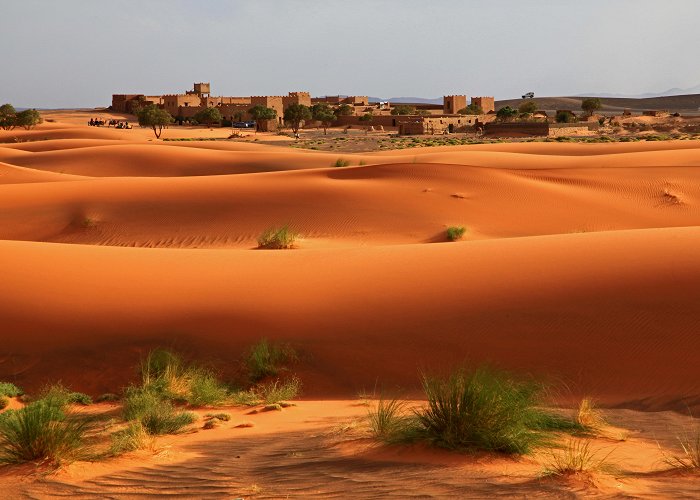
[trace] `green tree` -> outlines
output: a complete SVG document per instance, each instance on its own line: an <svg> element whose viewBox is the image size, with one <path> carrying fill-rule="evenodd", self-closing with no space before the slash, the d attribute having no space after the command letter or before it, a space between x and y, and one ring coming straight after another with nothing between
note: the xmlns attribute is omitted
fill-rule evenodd
<svg viewBox="0 0 700 500"><path fill-rule="evenodd" d="M565 110L557 111L555 119L557 123L573 123L577 121L576 115L570 111Z"/></svg>
<svg viewBox="0 0 700 500"><path fill-rule="evenodd" d="M518 111L514 109L509 106L504 107L499 109L496 114L498 120L503 121L508 121L518 114Z"/></svg>
<svg viewBox="0 0 700 500"><path fill-rule="evenodd" d="M31 130L30 129L43 121L40 114L37 110L33 109L28 109L21 112L17 113L15 120L16 125L23 127L27 130Z"/></svg>
<svg viewBox="0 0 700 500"><path fill-rule="evenodd" d="M0 128L7 130L13 129L16 125L16 110L11 104L7 103L0 106Z"/></svg>
<svg viewBox="0 0 700 500"><path fill-rule="evenodd" d="M373 121L373 114L371 113L366 113L358 119L360 120L358 121L367 122L369 123Z"/></svg>
<svg viewBox="0 0 700 500"><path fill-rule="evenodd" d="M411 115L416 114L416 110L415 106L405 105L396 105L391 111L392 116L393 115Z"/></svg>
<svg viewBox="0 0 700 500"><path fill-rule="evenodd" d="M266 121L273 120L277 117L277 112L275 109L271 108L258 104L249 109L248 112L256 123L256 132L261 129L263 125Z"/></svg>
<svg viewBox="0 0 700 500"><path fill-rule="evenodd" d="M522 103L521 103L518 109L519 112L523 114L531 114L536 112L539 108L537 102L533 100L528 100Z"/></svg>
<svg viewBox="0 0 700 500"><path fill-rule="evenodd" d="M335 107L334 113L338 116L350 116L354 114L354 107L347 104L341 104L341 105L336 108Z"/></svg>
<svg viewBox="0 0 700 500"><path fill-rule="evenodd" d="M161 137L163 127L173 123L174 120L172 116L166 111L153 104L152 104L140 109L137 115L139 125L151 127L157 139Z"/></svg>
<svg viewBox="0 0 700 500"><path fill-rule="evenodd" d="M458 110L458 114L469 115L479 115L483 114L483 109L478 105L473 103L464 108Z"/></svg>
<svg viewBox="0 0 700 500"><path fill-rule="evenodd" d="M289 106L284 112L284 121L290 125L294 134L297 134L302 122L312 119L312 116L310 108L304 105L295 103Z"/></svg>
<svg viewBox="0 0 700 500"><path fill-rule="evenodd" d="M212 107L206 107L195 114L194 117L197 122L207 124L205 125L209 126L214 123L220 123L222 120L222 116L218 108Z"/></svg>
<svg viewBox="0 0 700 500"><path fill-rule="evenodd" d="M602 106L601 100L598 98L587 98L582 101L581 106L582 110L588 114L590 117L595 111L599 110Z"/></svg>
<svg viewBox="0 0 700 500"><path fill-rule="evenodd" d="M322 126L324 130L324 136L327 132L327 128L336 120L336 116L332 108L326 103L317 103L312 106L311 109L312 116L314 120L321 122Z"/></svg>

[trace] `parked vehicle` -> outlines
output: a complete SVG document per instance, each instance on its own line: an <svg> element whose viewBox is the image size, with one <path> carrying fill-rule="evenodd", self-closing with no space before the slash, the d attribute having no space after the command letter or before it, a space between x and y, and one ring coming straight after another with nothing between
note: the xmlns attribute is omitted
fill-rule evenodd
<svg viewBox="0 0 700 500"><path fill-rule="evenodd" d="M253 128L255 127L255 123L254 121L251 121L247 122L233 122L232 124L232 128Z"/></svg>

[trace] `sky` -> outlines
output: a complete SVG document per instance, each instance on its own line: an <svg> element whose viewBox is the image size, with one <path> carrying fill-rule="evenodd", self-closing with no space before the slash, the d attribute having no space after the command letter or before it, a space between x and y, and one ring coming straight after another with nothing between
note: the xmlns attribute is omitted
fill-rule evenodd
<svg viewBox="0 0 700 500"><path fill-rule="evenodd" d="M297 90L310 91L312 95L367 95L377 97L437 97L449 94L492 95L499 99L518 97L529 90L540 96L577 95L588 93L639 94L700 85L700 66L696 52L700 44L700 0L167 0L0 0L0 58L4 63L0 76L0 103L9 102L18 107L90 107L110 105L112 93L177 94L191 88L192 82L211 81L213 95L278 95Z"/></svg>

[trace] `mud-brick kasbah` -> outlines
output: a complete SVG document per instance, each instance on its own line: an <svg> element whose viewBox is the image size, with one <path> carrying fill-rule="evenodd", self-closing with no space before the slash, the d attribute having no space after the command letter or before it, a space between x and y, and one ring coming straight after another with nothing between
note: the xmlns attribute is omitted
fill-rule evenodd
<svg viewBox="0 0 700 500"><path fill-rule="evenodd" d="M431 104L410 104L415 110L414 114L404 115L392 114L393 107L390 102L370 103L367 96L335 96L311 97L310 92L290 92L285 96L212 96L210 82L193 84L193 89L179 94L152 95L138 94L113 94L111 109L115 112L132 113L137 109L152 104L168 111L179 124L188 121L200 111L208 107L217 107L224 119L231 122L251 121L249 110L258 104L273 109L277 112L277 118L263 123L261 128L265 131L274 131L283 124L284 111L292 104L312 105L318 103L326 103L334 107L347 105L351 113L339 116L333 126L356 127L371 127L397 131L402 134L438 134L448 132L462 132L473 128L475 124L491 121L495 116L495 97L472 97L471 104L481 109L481 115L468 115L459 113L469 105L467 95L444 95L442 106ZM371 115L371 120L367 120L367 115ZM316 126L313 122L307 126Z"/></svg>

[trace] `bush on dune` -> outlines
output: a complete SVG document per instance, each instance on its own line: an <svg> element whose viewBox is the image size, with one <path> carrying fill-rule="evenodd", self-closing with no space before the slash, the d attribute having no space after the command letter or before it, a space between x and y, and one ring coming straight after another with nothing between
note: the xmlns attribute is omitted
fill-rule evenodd
<svg viewBox="0 0 700 500"><path fill-rule="evenodd" d="M376 410L370 413L370 420L375 434L378 438L395 442L418 440L426 440L437 446L457 450L480 450L516 454L528 453L535 447L548 443L547 431L579 431L582 427L572 420L540 410L542 386L533 382L518 380L505 373L486 368L481 368L473 371L461 369L446 377L423 376L422 383L427 400L426 408L414 410L412 416L405 415L405 407L395 401L388 402L382 401Z"/></svg>
<svg viewBox="0 0 700 500"><path fill-rule="evenodd" d="M258 248L263 249L289 249L294 248L295 243L300 234L290 229L287 225L279 228L270 228L263 232L258 239Z"/></svg>
<svg viewBox="0 0 700 500"><path fill-rule="evenodd" d="M297 355L293 348L287 344L275 342L271 342L264 338L251 347L246 357L245 361L250 377L253 382L257 382L266 377L277 376L281 371L285 369L284 365L296 361Z"/></svg>
<svg viewBox="0 0 700 500"><path fill-rule="evenodd" d="M123 405L123 418L127 421L136 421L140 423L148 434L155 435L175 433L196 420L196 416L189 412L178 411L169 400L163 399L162 395L150 389L141 387L132 387L127 390Z"/></svg>
<svg viewBox="0 0 700 500"><path fill-rule="evenodd" d="M86 435L94 425L92 418L79 416L67 410L68 398L58 390L48 391L45 397L31 403L22 409L5 411L0 419L0 463L19 463L33 461L41 461L58 464L88 457L89 448L86 442Z"/></svg>

